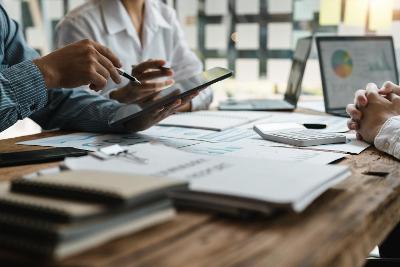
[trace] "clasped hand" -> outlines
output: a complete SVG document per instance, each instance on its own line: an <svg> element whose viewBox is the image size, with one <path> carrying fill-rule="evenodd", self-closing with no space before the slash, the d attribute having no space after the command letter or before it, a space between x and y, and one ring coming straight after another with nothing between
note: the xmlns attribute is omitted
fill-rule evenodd
<svg viewBox="0 0 400 267"><path fill-rule="evenodd" d="M357 137L369 143L373 143L380 130L384 124L389 118L400 115L400 86L396 85L391 82L385 82L381 88L378 88L376 84L370 82L366 87L366 89L361 89L356 92L355 95L354 103L347 106L346 111L351 117L348 121L348 125L349 129L357 131Z"/></svg>

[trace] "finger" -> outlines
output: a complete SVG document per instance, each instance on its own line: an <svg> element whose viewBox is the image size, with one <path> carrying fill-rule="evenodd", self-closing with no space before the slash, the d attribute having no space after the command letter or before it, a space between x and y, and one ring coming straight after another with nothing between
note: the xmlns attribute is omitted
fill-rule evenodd
<svg viewBox="0 0 400 267"><path fill-rule="evenodd" d="M104 88L107 83L107 79L106 79L101 75L97 73L96 73L91 76L89 84L90 84L90 89L97 91L102 90L100 89Z"/></svg>
<svg viewBox="0 0 400 267"><path fill-rule="evenodd" d="M161 78L166 77L170 77L174 75L173 71L169 70L154 70L156 71L151 71L142 73L135 76L141 81L146 81Z"/></svg>
<svg viewBox="0 0 400 267"><path fill-rule="evenodd" d="M115 67L109 59L100 54L98 60L101 65L108 70L109 73L111 78L114 82L118 84L121 82L121 78L118 72Z"/></svg>
<svg viewBox="0 0 400 267"><path fill-rule="evenodd" d="M377 100L381 98L384 99L381 95L379 95L377 90L372 90L374 89L368 90L367 88L367 95L366 93L367 99L368 103L369 102Z"/></svg>
<svg viewBox="0 0 400 267"><path fill-rule="evenodd" d="M382 85L382 89L381 87L378 92L381 94L386 95L391 94L389 93L394 93L398 95L400 95L400 86L397 85L392 82L388 81Z"/></svg>
<svg viewBox="0 0 400 267"><path fill-rule="evenodd" d="M368 102L366 95L366 90L365 90L359 89L361 90L357 90L355 94L355 98L354 102L357 107L363 107L367 106Z"/></svg>
<svg viewBox="0 0 400 267"><path fill-rule="evenodd" d="M357 107L353 104L349 104L346 108L346 109L347 114L349 114L352 120L358 121L361 120L362 116L362 112L356 108Z"/></svg>
<svg viewBox="0 0 400 267"><path fill-rule="evenodd" d="M137 65L135 67L133 70L134 73L141 73L149 69L157 69L162 66L166 64L166 61L164 60L159 59L157 60L148 60Z"/></svg>
<svg viewBox="0 0 400 267"><path fill-rule="evenodd" d="M359 140L363 140L363 138L361 134L360 133L356 133L356 138Z"/></svg>
<svg viewBox="0 0 400 267"><path fill-rule="evenodd" d="M358 130L359 128L359 123L351 119L349 119L347 123L348 128L351 130Z"/></svg>
<svg viewBox="0 0 400 267"><path fill-rule="evenodd" d="M103 46L96 42L93 42L93 45L98 52L111 61L114 66L119 68L122 67L122 63L121 62L118 58L111 50L104 46Z"/></svg>
<svg viewBox="0 0 400 267"><path fill-rule="evenodd" d="M369 98L371 94L373 98L374 98L378 96L378 88L375 83L368 83L366 87L366 94L367 98Z"/></svg>
<svg viewBox="0 0 400 267"><path fill-rule="evenodd" d="M99 63L97 63L95 64L96 72L99 74L107 80L110 78L110 74L108 70Z"/></svg>
<svg viewBox="0 0 400 267"><path fill-rule="evenodd" d="M387 94L386 98L393 103L400 103L400 96L396 94L392 93L388 94Z"/></svg>

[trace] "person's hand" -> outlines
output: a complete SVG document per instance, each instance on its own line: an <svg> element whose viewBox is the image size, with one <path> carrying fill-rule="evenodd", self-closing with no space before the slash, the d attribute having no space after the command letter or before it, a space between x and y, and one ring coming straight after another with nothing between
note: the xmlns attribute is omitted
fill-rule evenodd
<svg viewBox="0 0 400 267"><path fill-rule="evenodd" d="M68 45L49 54L33 61L42 73L46 84L47 88L73 88L85 85L90 85L91 90L100 90L106 85L107 81L110 77L116 83L120 83L121 79L115 67L121 67L121 63L117 57L107 48L91 40L83 40L78 42Z"/></svg>
<svg viewBox="0 0 400 267"><path fill-rule="evenodd" d="M354 104L349 104L346 109L347 113L349 114L351 118L348 122L348 128L351 130L358 130L360 126L359 123L363 115L360 109L365 107L368 105L367 92L372 90L377 92L381 95L385 97L390 100L392 94L400 95L400 86L397 85L387 80L382 86L379 90L374 83L370 83L366 86L366 90L361 89L356 91L355 95ZM359 140L362 137L358 135Z"/></svg>
<svg viewBox="0 0 400 267"><path fill-rule="evenodd" d="M352 104L347 105L346 110L350 117L347 124L348 124L348 128L351 130L358 130L360 126L359 123L363 115L361 111L360 112L360 108L365 108L368 104L367 94L367 90L371 91L376 90L374 91L378 91L378 89L376 85L372 83L368 83L366 87L366 90L362 89L357 90L355 94L354 103Z"/></svg>
<svg viewBox="0 0 400 267"><path fill-rule="evenodd" d="M362 116L359 121L359 128L357 132L362 138L365 141L369 143L373 143L375 138L379 132L383 125L389 118L400 115L400 96L393 93L387 94L386 97L383 96L378 93L378 90L367 90L366 95L368 105L364 107L359 107L359 109L362 114Z"/></svg>
<svg viewBox="0 0 400 267"><path fill-rule="evenodd" d="M131 82L127 85L110 93L110 98L118 101L122 103L135 103L157 92L158 92L174 83L174 79L167 79L163 81L157 81L156 79L164 78L173 76L174 72L170 69L165 69L159 68L166 64L166 60L148 60L137 65L132 67L132 75L138 79L142 84L138 85Z"/></svg>
<svg viewBox="0 0 400 267"><path fill-rule="evenodd" d="M177 112L181 107L185 105L198 95L198 91L189 96L184 98L185 99L180 99L176 101L172 104L164 107L155 111L150 114L145 114L147 115L137 117L125 123L125 127L132 132L136 132L145 130L156 124L169 116Z"/></svg>

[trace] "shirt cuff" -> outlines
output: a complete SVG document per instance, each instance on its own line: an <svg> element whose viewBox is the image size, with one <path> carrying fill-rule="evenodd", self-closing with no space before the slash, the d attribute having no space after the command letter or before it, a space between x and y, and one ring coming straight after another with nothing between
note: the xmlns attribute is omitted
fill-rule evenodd
<svg viewBox="0 0 400 267"><path fill-rule="evenodd" d="M393 156L400 159L400 116L396 116L387 120L383 125L374 140L374 144L376 148Z"/></svg>
<svg viewBox="0 0 400 267"><path fill-rule="evenodd" d="M46 105L48 97L47 96L47 90L43 76L38 67L31 61L24 61L24 62L14 65L2 71L3 76L9 81L11 90L17 104L18 115L18 119L22 119L29 116L36 111L42 108Z"/></svg>

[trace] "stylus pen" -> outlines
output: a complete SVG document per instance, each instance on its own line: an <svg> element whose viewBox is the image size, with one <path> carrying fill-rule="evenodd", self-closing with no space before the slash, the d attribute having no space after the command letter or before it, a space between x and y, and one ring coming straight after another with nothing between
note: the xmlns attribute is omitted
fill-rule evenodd
<svg viewBox="0 0 400 267"><path fill-rule="evenodd" d="M127 73L123 70L119 68L116 68L119 74L124 77L128 79L136 84L141 84L141 82L135 77Z"/></svg>

